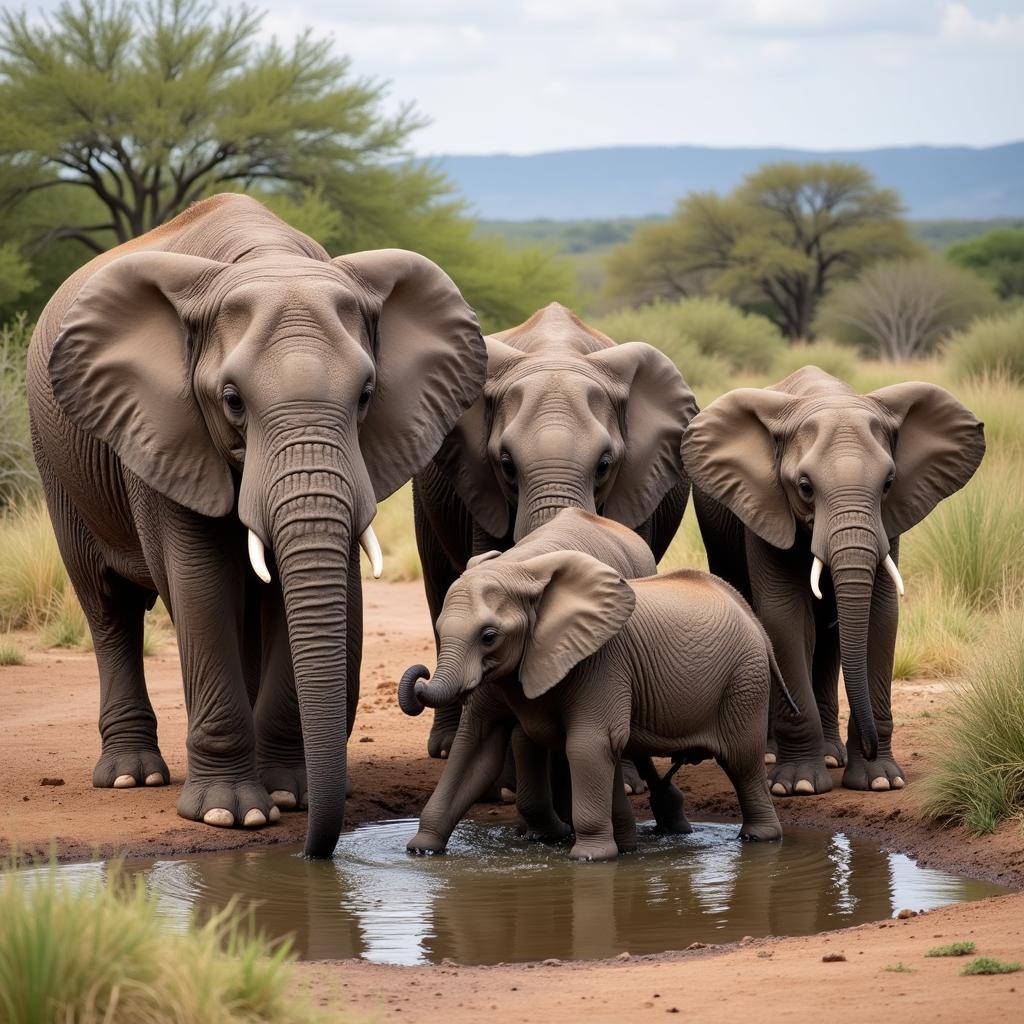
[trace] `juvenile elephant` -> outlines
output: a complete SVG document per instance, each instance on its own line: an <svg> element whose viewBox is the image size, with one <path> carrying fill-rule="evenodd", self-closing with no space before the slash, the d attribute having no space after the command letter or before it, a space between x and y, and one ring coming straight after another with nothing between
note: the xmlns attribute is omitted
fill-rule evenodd
<svg viewBox="0 0 1024 1024"><path fill-rule="evenodd" d="M692 393L672 361L652 346L638 342L618 345L555 302L518 326L486 338L488 364L485 391L456 424L433 461L413 480L416 534L431 617L435 624L448 589L474 554L506 549L566 506L596 512L636 530L660 559L678 528L690 492L679 453L683 429L698 409ZM460 711L457 706L436 715L427 746L431 757L445 756L454 737Z"/></svg>
<svg viewBox="0 0 1024 1024"><path fill-rule="evenodd" d="M898 384L863 395L816 367L805 367L768 389L737 389L719 398L692 420L684 436L682 457L697 490L726 507L696 504L711 568L751 595L753 605L769 633L785 679L805 713L798 719L776 717L771 726L779 748L770 774L772 792L779 795L822 793L832 788L828 767L846 766L842 784L857 790L902 788L906 776L892 755L891 677L902 581L897 566L899 537L972 477L985 451L983 424L945 389L922 382ZM841 664L851 711L847 746L839 739L837 684Z"/></svg>
<svg viewBox="0 0 1024 1024"><path fill-rule="evenodd" d="M434 681L417 680L419 665L402 680L402 705L444 706L480 687L466 707L442 777L421 815L419 831L407 846L411 852L441 852L462 815L500 770L510 729L509 711L533 744L566 752L572 775L573 859L602 860L635 846L635 822L622 785L620 757L671 756L676 763L717 759L737 790L743 819L742 838L774 840L782 835L766 784L764 762L770 686L773 680L788 697L764 631L745 602L727 583L692 569L628 582L612 567L580 551L556 551L518 560L504 556L473 565L451 588L437 623L441 649ZM556 837L567 831L554 812L546 774L531 771L537 762L530 759L520 766L518 807L529 828L542 837Z"/></svg>
<svg viewBox="0 0 1024 1024"><path fill-rule="evenodd" d="M346 731L351 729L358 693L362 627L357 537L368 547L378 575L380 552L370 528L377 503L423 466L483 386L486 354L475 316L441 268L415 253L387 249L331 259L320 246L244 195L219 195L197 205L162 227L93 260L65 283L43 311L29 353L29 397L34 448L60 550L90 625L99 669L102 752L94 773L95 786L161 785L169 781L144 680L141 646L143 613L161 595L176 625L189 723L187 777L177 805L181 816L214 825L259 826L309 798L308 855L330 856L343 823L346 791Z"/></svg>

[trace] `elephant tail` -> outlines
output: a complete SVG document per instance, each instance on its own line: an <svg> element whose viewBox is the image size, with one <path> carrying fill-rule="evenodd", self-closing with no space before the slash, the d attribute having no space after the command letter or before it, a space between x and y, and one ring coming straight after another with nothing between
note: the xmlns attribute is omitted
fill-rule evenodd
<svg viewBox="0 0 1024 1024"><path fill-rule="evenodd" d="M762 630L766 646L772 682L779 687L780 692L794 715L799 716L801 712L799 706L789 691L777 662L771 642L766 633Z"/></svg>

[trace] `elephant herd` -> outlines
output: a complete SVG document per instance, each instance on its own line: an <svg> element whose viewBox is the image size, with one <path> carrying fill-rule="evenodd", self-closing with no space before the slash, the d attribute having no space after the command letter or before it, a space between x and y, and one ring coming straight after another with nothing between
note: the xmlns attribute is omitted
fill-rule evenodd
<svg viewBox="0 0 1024 1024"><path fill-rule="evenodd" d="M689 830L672 773L682 764L715 757L737 788L746 839L781 835L771 798L830 790L830 768L844 766L843 785L864 791L901 788L906 778L892 754L891 674L898 613L900 535L971 478L984 453L983 425L946 390L924 383L898 384L864 396L815 367L805 367L771 388L732 390L701 411L676 365L649 344L616 343L555 303L517 327L486 338L453 281L429 259L398 249L335 257L247 196L225 194L203 201L165 225L93 260L63 283L38 320L27 370L33 445L60 551L90 626L99 671L101 748L93 785L118 788L169 783L143 674L142 617L159 595L176 625L188 719L188 771L176 808L183 817L217 826L259 827L308 804L307 855L329 857L343 827L347 789L346 743L358 702L362 633L359 545L379 576L381 556L371 525L378 502L413 478L415 531L439 653L436 674L416 665L402 679L399 700L406 713L437 707L427 749L448 761L409 849L439 851L466 808L505 777L530 832L549 840L576 833L572 857L602 860L634 845L635 829L626 790L649 786L654 817L669 831ZM657 576L656 567L680 524L691 491L712 574L688 570ZM841 666L852 712L845 745L838 730L838 677ZM651 756L671 757L672 769L660 777Z"/></svg>

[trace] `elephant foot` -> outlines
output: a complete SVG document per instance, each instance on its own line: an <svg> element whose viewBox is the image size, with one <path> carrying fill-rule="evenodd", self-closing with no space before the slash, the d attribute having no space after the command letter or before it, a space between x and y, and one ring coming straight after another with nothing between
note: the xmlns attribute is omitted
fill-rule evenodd
<svg viewBox="0 0 1024 1024"><path fill-rule="evenodd" d="M97 762L93 774L93 786L97 788L111 788L124 789L139 786L161 786L169 784L169 770L157 747L125 748L104 750Z"/></svg>
<svg viewBox="0 0 1024 1024"><path fill-rule="evenodd" d="M211 778L190 779L186 780L177 804L177 812L181 817L217 827L259 828L280 819L280 811L262 784L252 779L233 781Z"/></svg>
<svg viewBox="0 0 1024 1024"><path fill-rule="evenodd" d="M650 795L650 806L658 831L667 834L690 834L693 830L685 814L683 795L670 779L651 790Z"/></svg>
<svg viewBox="0 0 1024 1024"><path fill-rule="evenodd" d="M646 783L640 775L633 761L623 758L620 763L625 792L630 795L641 794L647 791L648 787Z"/></svg>
<svg viewBox="0 0 1024 1024"><path fill-rule="evenodd" d="M614 840L580 840L578 836L576 841L569 853L569 859L576 861L607 861L617 859L620 851Z"/></svg>
<svg viewBox="0 0 1024 1024"><path fill-rule="evenodd" d="M436 835L425 831L421 830L407 843L407 852L414 855L431 855L444 853L446 848L446 842Z"/></svg>
<svg viewBox="0 0 1024 1024"><path fill-rule="evenodd" d="M308 806L308 786L305 766L268 765L259 767L259 779L268 792L272 803L282 811L305 810Z"/></svg>
<svg viewBox="0 0 1024 1024"><path fill-rule="evenodd" d="M845 766L847 763L847 752L845 744L839 739L826 737L823 744L822 750L824 763L826 767L831 769Z"/></svg>
<svg viewBox="0 0 1024 1024"><path fill-rule="evenodd" d="M905 774L896 761L890 756L883 756L869 762L860 757L851 754L850 760L843 775L842 786L853 790L881 792L905 788Z"/></svg>
<svg viewBox="0 0 1024 1024"><path fill-rule="evenodd" d="M779 760L768 773L769 790L773 796L796 796L820 794L828 792L832 789L832 777L820 758L799 760Z"/></svg>
<svg viewBox="0 0 1024 1024"><path fill-rule="evenodd" d="M780 823L776 821L744 823L741 828L739 838L746 842L770 842L782 840L782 831Z"/></svg>
<svg viewBox="0 0 1024 1024"><path fill-rule="evenodd" d="M552 845L560 843L573 834L571 827L557 818L556 821L542 828L535 828L527 825L526 836L529 841Z"/></svg>

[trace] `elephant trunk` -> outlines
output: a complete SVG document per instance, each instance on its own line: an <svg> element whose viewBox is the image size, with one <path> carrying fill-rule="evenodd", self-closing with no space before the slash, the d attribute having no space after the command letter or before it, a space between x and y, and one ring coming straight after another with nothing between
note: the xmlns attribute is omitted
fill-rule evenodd
<svg viewBox="0 0 1024 1024"><path fill-rule="evenodd" d="M272 466L267 519L269 532L280 577L301 723L307 773L309 809L305 855L312 857L331 857L344 822L347 778L348 679L347 624L348 589L353 558L353 523L355 503L349 475L328 459L323 445L297 441L278 453Z"/></svg>
<svg viewBox="0 0 1024 1024"><path fill-rule="evenodd" d="M404 673L399 684L399 704L404 713L411 716L419 715L425 707L438 708L447 706L460 699L462 695L472 689L478 680L466 679L464 658L443 644L433 681L429 683L423 681L430 678L430 674L424 665L413 665Z"/></svg>
<svg viewBox="0 0 1024 1024"><path fill-rule="evenodd" d="M858 732L864 756L871 761L877 756L878 738L870 697L867 664L867 650L872 598L879 558L877 531L871 524L841 526L830 537L828 563L835 591L840 639L840 653L844 679L852 717Z"/></svg>
<svg viewBox="0 0 1024 1024"><path fill-rule="evenodd" d="M550 520L564 508L579 508L592 513L596 512L593 489L574 465L560 462L536 467L520 486L514 534L516 542Z"/></svg>

